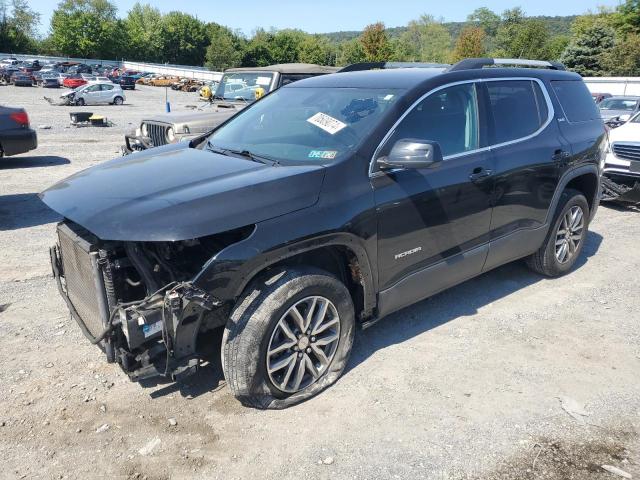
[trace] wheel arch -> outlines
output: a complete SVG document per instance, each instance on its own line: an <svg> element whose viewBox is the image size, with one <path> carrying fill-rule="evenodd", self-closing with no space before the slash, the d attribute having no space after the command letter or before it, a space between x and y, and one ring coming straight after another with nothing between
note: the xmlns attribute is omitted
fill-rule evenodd
<svg viewBox="0 0 640 480"><path fill-rule="evenodd" d="M559 203L562 193L568 188L577 190L581 192L585 195L590 211L590 221L593 217L599 204L600 188L600 178L597 166L590 164L578 167L567 172L561 179L554 195L551 206L547 215L547 224L550 224Z"/></svg>
<svg viewBox="0 0 640 480"><path fill-rule="evenodd" d="M296 244L287 246L285 250L280 249L261 256L257 262L257 266L251 269L237 285L235 292L235 298L239 297L249 284L268 271L279 267L302 266L312 266L329 272L334 275L344 283L351 294L356 312L356 318L363 320L372 316L376 305L375 281L368 256L364 248L349 234L340 234L319 239L309 240Z"/></svg>

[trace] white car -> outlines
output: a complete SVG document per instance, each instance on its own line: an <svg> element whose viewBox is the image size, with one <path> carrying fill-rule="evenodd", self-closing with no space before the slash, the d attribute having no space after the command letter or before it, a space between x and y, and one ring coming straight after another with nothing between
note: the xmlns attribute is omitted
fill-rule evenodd
<svg viewBox="0 0 640 480"><path fill-rule="evenodd" d="M64 99L73 96L70 103L80 106L87 105L109 104L122 105L127 98L120 86L109 82L92 82L65 93L60 97Z"/></svg>
<svg viewBox="0 0 640 480"><path fill-rule="evenodd" d="M640 203L640 112L621 126L609 131L609 141L603 168L602 188L603 186L602 201L610 200L631 203Z"/></svg>

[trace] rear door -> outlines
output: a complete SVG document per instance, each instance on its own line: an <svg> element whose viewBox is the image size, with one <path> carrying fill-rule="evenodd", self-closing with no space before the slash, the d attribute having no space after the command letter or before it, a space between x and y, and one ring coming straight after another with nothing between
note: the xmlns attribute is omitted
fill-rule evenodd
<svg viewBox="0 0 640 480"><path fill-rule="evenodd" d="M109 103L113 100L112 99L114 92L114 85L106 84L101 84L101 101L104 103Z"/></svg>
<svg viewBox="0 0 640 480"><path fill-rule="evenodd" d="M485 270L527 254L541 243L536 234L544 235L544 226L560 175L559 163L565 156L569 146L562 138L553 119L553 105L543 82L533 78L505 78L501 79L488 79L482 83L484 94L491 120L489 137L494 164L494 182L493 209L490 232L492 244Z"/></svg>

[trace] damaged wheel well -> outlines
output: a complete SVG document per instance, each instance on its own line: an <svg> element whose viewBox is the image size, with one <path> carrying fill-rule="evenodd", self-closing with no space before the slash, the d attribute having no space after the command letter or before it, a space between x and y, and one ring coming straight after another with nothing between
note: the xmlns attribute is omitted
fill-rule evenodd
<svg viewBox="0 0 640 480"><path fill-rule="evenodd" d="M270 269L281 267L302 266L312 266L328 272L337 277L347 288L351 295L355 310L356 318L362 318L370 315L365 305L365 290L366 286L361 266L355 253L348 248L343 246L333 245L322 247L308 251L289 257L270 266Z"/></svg>

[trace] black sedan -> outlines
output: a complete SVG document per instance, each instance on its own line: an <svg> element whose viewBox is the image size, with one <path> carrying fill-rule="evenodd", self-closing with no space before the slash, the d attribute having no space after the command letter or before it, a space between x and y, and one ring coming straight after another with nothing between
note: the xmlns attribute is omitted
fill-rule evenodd
<svg viewBox="0 0 640 480"><path fill-rule="evenodd" d="M28 115L24 109L7 107L0 105L0 157L14 155L27 152L37 148L37 135L35 131L30 128Z"/></svg>

